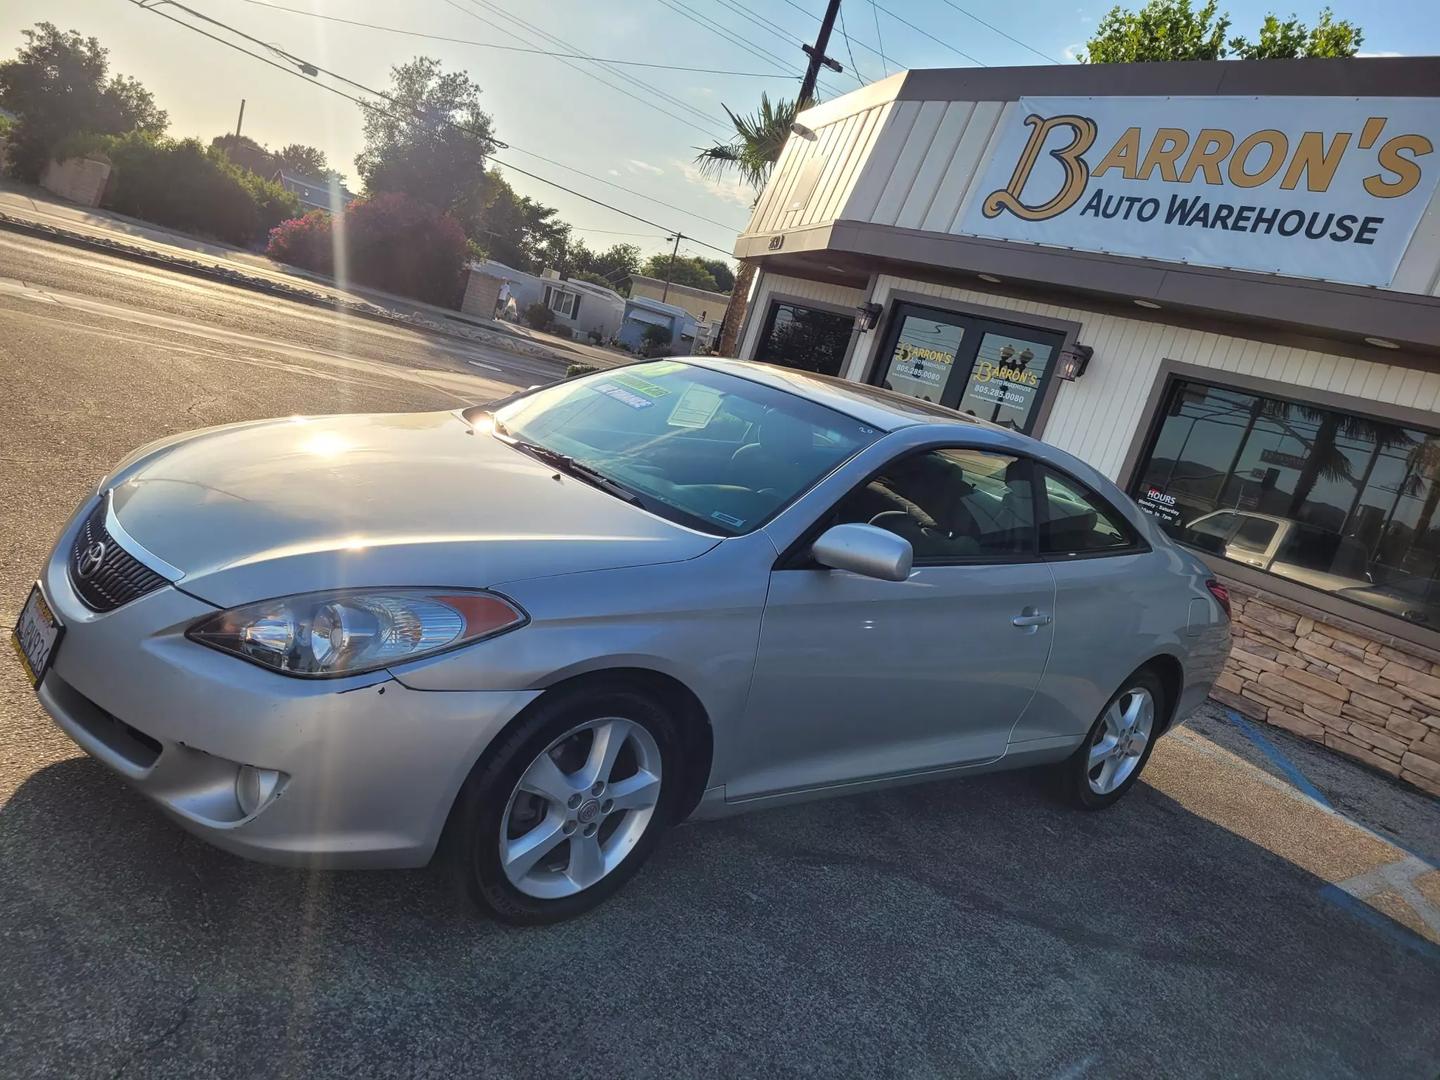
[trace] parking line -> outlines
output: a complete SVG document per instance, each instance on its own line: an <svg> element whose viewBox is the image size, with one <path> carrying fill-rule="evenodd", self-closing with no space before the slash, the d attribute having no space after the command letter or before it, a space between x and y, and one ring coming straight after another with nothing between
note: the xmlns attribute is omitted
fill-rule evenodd
<svg viewBox="0 0 1440 1080"><path fill-rule="evenodd" d="M1249 722L1233 709L1226 709L1227 714L1232 723L1256 745L1268 759L1280 769L1296 788L1327 809L1333 809L1325 797L1284 754L1281 750L1277 747Z"/></svg>

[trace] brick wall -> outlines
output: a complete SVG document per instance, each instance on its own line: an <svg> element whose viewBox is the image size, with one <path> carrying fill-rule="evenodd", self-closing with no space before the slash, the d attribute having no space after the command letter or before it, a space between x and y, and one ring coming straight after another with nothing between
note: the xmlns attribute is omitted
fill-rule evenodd
<svg viewBox="0 0 1440 1080"><path fill-rule="evenodd" d="M1230 582L1234 615L1232 652L1211 696L1246 716L1275 725L1350 756L1435 795L1440 795L1440 654L1236 583Z"/></svg>

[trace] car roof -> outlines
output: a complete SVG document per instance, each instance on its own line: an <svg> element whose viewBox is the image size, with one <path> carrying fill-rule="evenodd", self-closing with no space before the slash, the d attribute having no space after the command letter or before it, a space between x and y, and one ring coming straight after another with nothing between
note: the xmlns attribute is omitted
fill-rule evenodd
<svg viewBox="0 0 1440 1080"><path fill-rule="evenodd" d="M870 385L811 372L763 363L723 358L686 356L673 359L740 377L781 391L793 393L826 406L878 429L889 431L917 425L951 424L961 426L973 425L984 429L1012 434L1010 429L935 403L923 401Z"/></svg>

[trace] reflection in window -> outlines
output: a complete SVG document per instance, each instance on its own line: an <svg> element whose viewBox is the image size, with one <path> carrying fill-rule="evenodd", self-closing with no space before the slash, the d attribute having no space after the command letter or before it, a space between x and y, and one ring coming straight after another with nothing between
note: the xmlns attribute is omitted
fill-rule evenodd
<svg viewBox="0 0 1440 1080"><path fill-rule="evenodd" d="M1054 348L1050 345L1008 334L984 333L962 398L956 407L959 411L1019 430L1028 430L1028 421L1039 396Z"/></svg>
<svg viewBox="0 0 1440 1080"><path fill-rule="evenodd" d="M854 324L853 317L833 312L803 307L789 303L775 302L771 306L755 356L757 360L811 372L839 376Z"/></svg>
<svg viewBox="0 0 1440 1080"><path fill-rule="evenodd" d="M924 401L939 402L954 369L959 348L965 332L963 326L907 313L901 324L881 384L886 389L900 392Z"/></svg>
<svg viewBox="0 0 1440 1080"><path fill-rule="evenodd" d="M1135 497L1172 536L1197 548L1336 595L1416 623L1440 627L1440 436L1428 431L1334 409L1178 380L1171 388L1160 428L1139 470Z"/></svg>

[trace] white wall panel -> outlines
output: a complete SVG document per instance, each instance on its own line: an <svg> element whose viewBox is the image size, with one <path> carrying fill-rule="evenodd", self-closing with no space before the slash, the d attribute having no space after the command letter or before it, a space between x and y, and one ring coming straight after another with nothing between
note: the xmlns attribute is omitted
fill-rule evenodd
<svg viewBox="0 0 1440 1080"><path fill-rule="evenodd" d="M1084 308L1043 304L882 274L870 299L888 305L897 291L1014 312L1016 321L1023 323L1028 315L1041 315L1082 324L1079 340L1095 350L1085 377L1057 386L1055 404L1041 437L1087 461L1112 478L1116 477L1142 421L1145 404L1157 381L1161 362L1168 359L1215 369L1220 379L1227 371L1280 382L1296 387L1327 390L1363 400L1434 411L1440 403L1440 373L1428 372L1088 310ZM862 379L869 370L872 352L877 348L882 328L861 336L846 376ZM842 302L856 305L864 300L858 290L840 290L851 297ZM795 292L793 284L776 291Z"/></svg>

